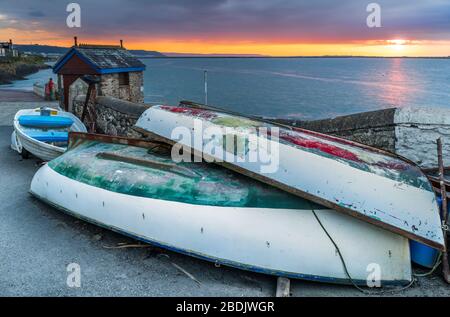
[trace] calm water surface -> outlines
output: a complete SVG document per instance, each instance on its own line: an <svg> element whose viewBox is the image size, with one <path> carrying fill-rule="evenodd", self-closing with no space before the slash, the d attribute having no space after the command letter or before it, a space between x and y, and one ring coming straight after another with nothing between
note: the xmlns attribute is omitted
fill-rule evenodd
<svg viewBox="0 0 450 317"><path fill-rule="evenodd" d="M145 102L176 104L181 100L204 101L204 70L208 70L208 99L210 104L249 114L271 117L314 119L391 107L420 106L450 108L450 59L415 59L341 58L260 58L256 59L240 58L168 58L164 59L146 59L142 61L148 66L145 75ZM27 88L38 79L48 80L51 71L46 70L31 76L28 80L14 83L13 87Z"/></svg>

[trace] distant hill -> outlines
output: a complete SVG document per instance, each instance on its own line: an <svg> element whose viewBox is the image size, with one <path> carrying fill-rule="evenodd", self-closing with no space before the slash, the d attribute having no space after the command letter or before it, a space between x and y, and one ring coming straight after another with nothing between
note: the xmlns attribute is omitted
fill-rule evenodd
<svg viewBox="0 0 450 317"><path fill-rule="evenodd" d="M182 53L168 52L164 52L165 56L170 57L216 57L220 58L227 57L245 58L262 57L267 57L266 55L256 54L211 54L191 53Z"/></svg>
<svg viewBox="0 0 450 317"><path fill-rule="evenodd" d="M143 58L148 57L165 57L167 56L157 51L136 50L129 50L131 53L137 57Z"/></svg>
<svg viewBox="0 0 450 317"><path fill-rule="evenodd" d="M63 55L70 49L66 47L51 46L45 45L27 45L15 44L15 47L21 52L29 52L35 54L58 54ZM156 51L136 50L129 50L132 54L139 58L156 57L165 57L165 55L161 53Z"/></svg>
<svg viewBox="0 0 450 317"><path fill-rule="evenodd" d="M52 46L44 45L27 45L15 44L15 47L21 52L29 52L35 54L42 54L40 53L49 54L65 54L69 48L65 47Z"/></svg>

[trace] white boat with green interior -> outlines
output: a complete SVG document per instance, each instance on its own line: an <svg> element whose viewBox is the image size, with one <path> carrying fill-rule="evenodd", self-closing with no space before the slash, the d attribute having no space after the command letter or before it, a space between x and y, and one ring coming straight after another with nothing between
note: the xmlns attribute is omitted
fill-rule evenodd
<svg viewBox="0 0 450 317"><path fill-rule="evenodd" d="M71 132L68 151L42 167L33 178L30 191L33 195L63 211L85 220L157 246L220 264L257 272L315 281L338 283L350 283L339 254L324 230L324 227L338 246L351 278L358 284L365 284L373 264L378 265L382 284L405 284L411 281L410 257L408 240L401 236L323 207L215 165L204 163L173 163L165 145L146 141Z"/></svg>

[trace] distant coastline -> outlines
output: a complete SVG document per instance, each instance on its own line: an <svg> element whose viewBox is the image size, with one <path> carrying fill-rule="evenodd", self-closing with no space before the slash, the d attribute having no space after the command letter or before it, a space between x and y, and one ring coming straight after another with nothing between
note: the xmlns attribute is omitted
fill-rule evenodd
<svg viewBox="0 0 450 317"><path fill-rule="evenodd" d="M145 59L199 59L204 58L231 59L235 58L262 59L293 59L297 58L310 59L349 59L353 58L368 59L450 59L450 56L428 57L423 57L419 56L415 57L403 56L344 56L331 56L326 55L322 56L243 56L225 55L221 56L207 55L199 55L197 56L172 56L150 57L145 57L137 56L138 58Z"/></svg>
<svg viewBox="0 0 450 317"><path fill-rule="evenodd" d="M313 59L320 58L340 58L344 59L349 58L377 58L396 59L400 58L405 59L450 59L450 55L448 56L383 56L335 55L305 56L300 55L290 56L275 56L256 54L208 54L186 53L163 52L143 50L130 50L129 51L138 58L146 59L153 58L257 58L275 58L279 59L300 58L309 58ZM55 57L59 55L62 56L70 47L64 47L45 45L28 45L18 44L16 46L20 52L25 53L37 54L45 56L50 56Z"/></svg>
<svg viewBox="0 0 450 317"><path fill-rule="evenodd" d="M25 57L19 57L2 60L0 62L0 85L6 85L10 84L14 81L19 80L24 80L26 76L33 74L41 70L50 68L50 66L46 64L44 59L40 57L32 56L34 57L29 56Z"/></svg>

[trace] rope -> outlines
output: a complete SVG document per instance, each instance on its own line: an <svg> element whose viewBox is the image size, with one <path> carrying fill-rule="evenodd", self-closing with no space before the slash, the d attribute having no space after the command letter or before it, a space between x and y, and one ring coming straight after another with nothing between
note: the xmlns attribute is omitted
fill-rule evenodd
<svg viewBox="0 0 450 317"><path fill-rule="evenodd" d="M442 252L440 252L437 259L435 264L431 270L429 272L421 274L414 274L415 277L425 277L430 275L434 273L434 271L438 268L441 263Z"/></svg>
<svg viewBox="0 0 450 317"><path fill-rule="evenodd" d="M360 287L355 283L350 274L343 256L337 244L326 229L316 213L311 203L309 203L313 214L321 227L325 233L336 249L340 258L342 264L346 275L347 275L348 279L353 286L358 290L363 293L369 295L379 295L389 293L396 293L401 292L409 288L416 282L416 278L412 278L412 280L409 284L404 287L392 290L387 291L383 290L377 291L369 291Z"/></svg>

